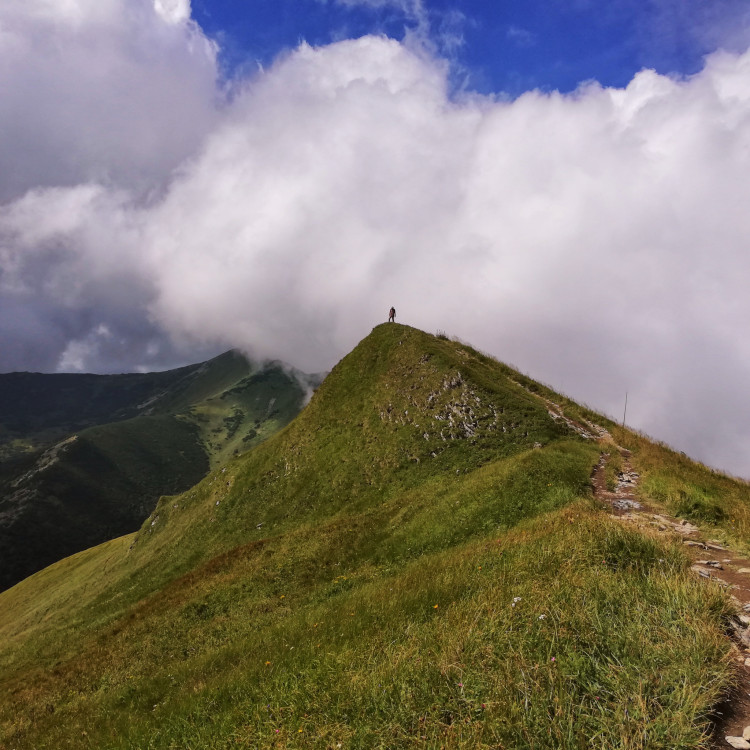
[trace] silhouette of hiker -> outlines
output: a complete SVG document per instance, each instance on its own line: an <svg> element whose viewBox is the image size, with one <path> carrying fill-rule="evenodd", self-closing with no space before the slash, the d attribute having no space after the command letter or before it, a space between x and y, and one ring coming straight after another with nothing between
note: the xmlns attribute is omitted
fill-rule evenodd
<svg viewBox="0 0 750 750"><path fill-rule="evenodd" d="M396 311L394 307L390 307L389 313L388 322L395 322Z"/></svg>

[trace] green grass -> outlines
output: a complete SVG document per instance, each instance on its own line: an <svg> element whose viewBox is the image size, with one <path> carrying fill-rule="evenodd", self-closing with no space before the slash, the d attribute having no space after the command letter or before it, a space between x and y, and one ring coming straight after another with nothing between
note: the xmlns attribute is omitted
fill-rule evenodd
<svg viewBox="0 0 750 750"><path fill-rule="evenodd" d="M305 395L299 383L279 367L269 366L258 371L243 375L223 389L212 394L193 404L180 417L185 421L196 426L200 433L200 441L212 468L219 467L231 458L259 444L280 430L298 414L303 404Z"/></svg>
<svg viewBox="0 0 750 750"><path fill-rule="evenodd" d="M624 461L622 456L618 450L613 446L607 451L607 461L605 465L605 481L607 490L611 491L615 491L618 483L619 474L624 470Z"/></svg>
<svg viewBox="0 0 750 750"><path fill-rule="evenodd" d="M551 419L542 401L516 385L517 374L469 347L393 324L380 326L337 366L300 416L277 435L216 470L188 492L163 499L139 532L65 559L0 595L0 748L413 748L697 748L704 740L710 711L732 676L722 624L730 606L724 592L692 579L682 549L620 526L595 507L588 482L601 448Z"/></svg>
<svg viewBox="0 0 750 750"><path fill-rule="evenodd" d="M750 484L712 469L661 443L654 442L633 431L617 428L613 436L624 446L633 451L633 462L642 475L640 491L644 498L662 505L672 514L689 519L703 527L708 534L723 540L744 552L750 553Z"/></svg>
<svg viewBox="0 0 750 750"><path fill-rule="evenodd" d="M715 536L750 555L750 482L731 476L703 464L661 442L651 439L645 435L624 427L605 415L599 414L506 365L498 364L508 376L530 392L557 403L568 417L585 426L592 424L602 426L611 432L614 442L632 451L632 460L635 469L641 473L639 493L645 501L662 507L671 514L688 519L702 527L706 533ZM615 489L617 473L622 470L622 458L616 449L604 446L610 456L606 470L606 483L609 490Z"/></svg>
<svg viewBox="0 0 750 750"><path fill-rule="evenodd" d="M710 709L728 682L727 643L720 630L727 599L690 578L681 551L625 530L580 502L501 535L481 538L387 566L371 566L350 553L354 528L329 528L270 544L262 553L235 555L193 579L190 588L138 609L90 642L85 652L49 673L26 674L2 719L8 741L19 747L82 747L115 748L224 747L364 747L427 747L698 748ZM38 707L30 720L29 703Z"/></svg>

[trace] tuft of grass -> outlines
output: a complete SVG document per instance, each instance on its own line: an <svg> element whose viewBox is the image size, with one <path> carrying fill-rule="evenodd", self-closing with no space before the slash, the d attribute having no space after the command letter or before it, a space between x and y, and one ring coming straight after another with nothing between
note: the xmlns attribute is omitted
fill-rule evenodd
<svg viewBox="0 0 750 750"><path fill-rule="evenodd" d="M613 445L607 454L607 462L604 469L606 486L609 491L615 491L618 483L619 474L623 471L624 465L622 455Z"/></svg>

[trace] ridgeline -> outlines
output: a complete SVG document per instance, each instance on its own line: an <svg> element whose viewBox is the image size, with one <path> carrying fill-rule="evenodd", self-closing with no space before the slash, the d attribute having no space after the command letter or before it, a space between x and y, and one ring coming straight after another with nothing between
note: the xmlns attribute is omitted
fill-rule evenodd
<svg viewBox="0 0 750 750"><path fill-rule="evenodd" d="M379 326L334 368L296 419L264 442L217 467L185 493L163 497L138 531L61 560L0 595L0 748L665 748L707 747L711 713L734 679L723 625L732 608L725 592L696 579L680 543L622 525L593 495L591 482L608 434L631 449L634 465L643 457L644 486L660 487L664 504L672 502L679 462L689 467L681 492L700 486L704 501L739 511L748 500L742 486L629 432L463 344L394 323ZM714 530L742 542L744 529L713 516Z"/></svg>

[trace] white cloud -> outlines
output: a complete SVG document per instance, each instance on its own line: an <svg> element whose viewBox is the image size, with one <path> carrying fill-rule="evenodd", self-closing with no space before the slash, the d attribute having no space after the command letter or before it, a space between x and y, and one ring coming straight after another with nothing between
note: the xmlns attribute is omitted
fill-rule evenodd
<svg viewBox="0 0 750 750"><path fill-rule="evenodd" d="M186 21L190 18L191 12L190 0L154 0L154 6L157 12L167 21L171 23L181 23Z"/></svg>
<svg viewBox="0 0 750 750"><path fill-rule="evenodd" d="M111 339L112 335L108 327L103 324L99 324L83 338L70 340L61 354L57 370L59 372L85 372L87 364L97 353L101 343Z"/></svg>
<svg viewBox="0 0 750 750"><path fill-rule="evenodd" d="M451 59L458 72L463 76L467 72L457 63L456 54L465 45L464 28L470 21L464 13L454 8L439 9L428 5L424 0L330 0L335 4L349 8L361 7L376 11L391 11L391 17L401 18L405 24L403 44L414 49L427 51ZM324 3L328 0L318 0Z"/></svg>
<svg viewBox="0 0 750 750"><path fill-rule="evenodd" d="M719 466L750 475L750 429L744 392L750 369L750 346L744 333L750 307L747 294L750 185L750 54L716 53L698 76L679 82L645 70L621 91L590 85L569 96L531 92L510 103L480 96L449 97L446 63L391 39L369 37L319 48L301 47L246 83L220 115L205 104L212 56L201 46L198 74L183 81L185 108L196 107L200 128L186 115L155 134L152 155L179 139L190 156L171 172L180 149L154 167L151 178L165 187L147 201L129 170L111 167L123 156L107 142L62 182L54 158L47 174L40 161L31 193L8 200L0 216L0 311L30 310L22 340L57 341L56 363L83 368L117 355L139 365L168 346L158 329L183 345L236 346L312 371L329 367L396 306L399 321L457 335L598 407L619 415L628 389L630 422ZM149 21L167 41L164 80L176 81L180 61L192 59L197 30L161 23L153 13ZM0 324L0 335L11 336L10 352L25 357L23 344ZM100 157L111 179L95 180ZM123 141L129 164L139 156ZM23 140L16 135L15 151L24 154ZM96 117L92 133L104 127Z"/></svg>
<svg viewBox="0 0 750 750"><path fill-rule="evenodd" d="M36 186L71 185L93 180L129 186L145 193L162 184L169 172L194 151L215 122L217 94L215 49L194 24L176 22L190 8L186 0L161 0L159 14L150 0L37 0L33 2L10 1L0 5L0 201L7 201Z"/></svg>
<svg viewBox="0 0 750 750"><path fill-rule="evenodd" d="M114 20L121 18L122 5L116 0L37 0L31 2L26 0L5 0L1 12L4 26L29 29L29 24L52 23L75 28L96 26L110 23Z"/></svg>

